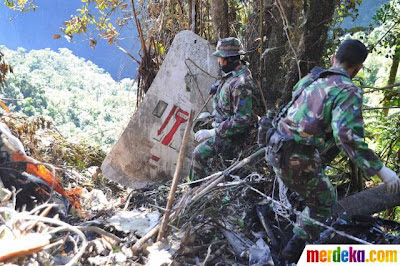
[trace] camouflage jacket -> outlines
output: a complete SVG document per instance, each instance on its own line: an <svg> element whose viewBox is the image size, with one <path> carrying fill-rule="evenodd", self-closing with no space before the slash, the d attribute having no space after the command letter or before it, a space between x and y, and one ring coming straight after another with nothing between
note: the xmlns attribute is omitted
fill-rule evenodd
<svg viewBox="0 0 400 266"><path fill-rule="evenodd" d="M362 93L361 89L354 85L344 69L331 68L345 73L345 76L338 75L334 75L319 79L304 89L304 90L279 122L277 126L280 132L288 136L292 136L297 143L312 145L321 151L334 143L369 176L375 175L383 167L382 163L372 150L370 150L364 140L364 125L362 113ZM294 92L310 79L310 74L298 82L294 88Z"/></svg>
<svg viewBox="0 0 400 266"><path fill-rule="evenodd" d="M216 125L215 127L217 135L221 137L230 137L244 132L252 125L254 117L252 111L253 105L252 94L255 87L250 70L249 70L247 65L241 64L234 70L224 75L218 88L213 102L214 114Z"/></svg>

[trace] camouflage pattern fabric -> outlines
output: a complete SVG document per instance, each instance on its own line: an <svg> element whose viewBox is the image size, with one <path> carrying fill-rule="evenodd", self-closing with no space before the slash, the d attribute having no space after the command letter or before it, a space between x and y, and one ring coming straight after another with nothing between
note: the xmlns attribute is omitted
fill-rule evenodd
<svg viewBox="0 0 400 266"><path fill-rule="evenodd" d="M206 177L210 174L211 170L208 166L208 159L212 158L219 154L223 154L224 156L228 156L232 155L228 152L233 148L233 144L235 141L230 138L222 138L218 136L214 136L204 141L197 146L193 152L192 157L192 163L191 168L189 174L189 180L192 181Z"/></svg>
<svg viewBox="0 0 400 266"><path fill-rule="evenodd" d="M300 153L295 150L285 159L286 163L279 168L274 167L274 172L283 182L287 187L297 192L305 201L307 207L302 211L302 216L298 218L293 230L293 232L302 238L309 241L317 239L321 230L321 228L315 225L306 218L310 217L318 221L323 222L330 216L331 210L331 206L336 202L336 192L334 188L326 175L325 175L321 159L317 150L309 153Z"/></svg>
<svg viewBox="0 0 400 266"><path fill-rule="evenodd" d="M273 168L278 177L282 179L286 186L299 193L306 202L307 207L303 212L303 217L298 217L298 221L294 229L294 233L306 240L314 240L319 237L320 228L308 221L307 216L323 222L330 214L330 207L336 200L336 195L331 183L325 175L320 155L322 151L334 144L362 169L369 176L377 174L383 165L379 159L363 140L364 134L364 126L362 114L362 90L353 84L344 69L330 68L336 71L340 71L346 75L333 75L317 80L307 87L303 91L276 126L278 132L286 137L293 138L294 143L306 145L312 153L299 152L295 149L291 151L282 150L285 165ZM311 79L310 74L304 78L294 87L294 92Z"/></svg>
<svg viewBox="0 0 400 266"><path fill-rule="evenodd" d="M280 120L277 127L280 132L287 136L292 136L297 143L314 146L320 151L334 142L342 152L343 152L352 160L369 176L377 174L382 167L382 163L379 159L363 140L364 134L364 124L362 114L362 90L352 83L350 78L337 75L319 79L306 88L299 97L288 110L286 116ZM293 88L295 90L308 81L310 77L306 76ZM342 69L335 69L335 70L347 73Z"/></svg>
<svg viewBox="0 0 400 266"><path fill-rule="evenodd" d="M216 134L221 137L230 137L245 132L254 121L255 117L253 111L253 102L252 95L255 88L251 73L247 65L240 64L234 71L230 72L223 77L220 85L217 90L215 97L213 101L214 114L216 125Z"/></svg>
<svg viewBox="0 0 400 266"><path fill-rule="evenodd" d="M251 73L246 64L240 64L235 70L224 75L215 95L213 102L216 136L209 139L203 142L197 146L192 155L192 161L191 170L189 176L192 181L203 178L207 175L202 169L206 168L208 159L220 153L230 150L232 143L241 144L236 141L253 126L255 122L255 116L253 112L253 107L252 92L255 86L252 77Z"/></svg>
<svg viewBox="0 0 400 266"><path fill-rule="evenodd" d="M223 58L241 55L242 55L246 54L242 47L240 40L234 37L230 37L219 40L217 44L216 50L213 54L214 56L219 57L223 57Z"/></svg>

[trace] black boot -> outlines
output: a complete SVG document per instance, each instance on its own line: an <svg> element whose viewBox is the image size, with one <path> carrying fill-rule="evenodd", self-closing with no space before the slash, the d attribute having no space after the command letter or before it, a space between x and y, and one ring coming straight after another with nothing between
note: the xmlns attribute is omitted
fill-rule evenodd
<svg viewBox="0 0 400 266"><path fill-rule="evenodd" d="M304 249L306 242L305 240L296 235L293 235L293 236L288 242L282 252L282 257L289 263L297 263Z"/></svg>

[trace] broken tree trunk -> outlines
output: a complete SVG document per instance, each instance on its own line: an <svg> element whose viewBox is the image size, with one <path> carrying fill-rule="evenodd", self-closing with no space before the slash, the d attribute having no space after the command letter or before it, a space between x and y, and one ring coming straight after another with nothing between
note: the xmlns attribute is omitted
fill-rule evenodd
<svg viewBox="0 0 400 266"><path fill-rule="evenodd" d="M389 209L393 208L400 205L400 194L390 194L388 193L385 185L381 185L376 187L362 191L351 196L345 198L341 200L336 204L332 208L332 213L340 217L348 220L352 217L356 215L370 215Z"/></svg>

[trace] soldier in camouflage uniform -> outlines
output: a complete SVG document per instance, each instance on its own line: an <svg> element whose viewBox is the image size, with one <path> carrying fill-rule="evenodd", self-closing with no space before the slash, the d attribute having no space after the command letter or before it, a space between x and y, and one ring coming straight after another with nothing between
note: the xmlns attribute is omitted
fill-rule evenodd
<svg viewBox="0 0 400 266"><path fill-rule="evenodd" d="M244 134L254 125L253 104L252 94L255 86L249 69L246 62L240 60L240 56L246 54L243 50L240 41L236 38L230 37L218 41L216 52L212 54L218 58L220 66L223 73L221 80L216 83L216 86L211 87L210 94L215 94L213 102L213 113L214 119L213 128L209 130L199 130L195 136L196 141L201 142L195 149L192 155L192 163L189 176L191 181L203 178L207 175L206 171L208 158L209 159L221 153L227 153L234 145L238 145Z"/></svg>
<svg viewBox="0 0 400 266"><path fill-rule="evenodd" d="M396 173L384 166L379 159L363 140L364 134L364 126L362 114L362 91L350 81L359 71L368 53L364 45L356 40L346 40L340 46L337 53L332 61L333 66L329 70L313 69L310 74L300 80L294 88L293 98L281 111L275 121L275 131L269 139L266 158L273 167L276 174L284 183L287 187L295 191L305 200L306 208L298 219L294 229L294 236L288 243L282 254L289 262L296 262L300 256L306 241L312 242L318 238L321 228L313 224L307 217L323 222L329 217L331 206L336 202L336 193L331 183L325 174L323 162L320 154L328 147L335 145L363 170L369 176L378 175L388 187L389 192L399 192L400 183ZM315 75L321 75L317 79Z"/></svg>

